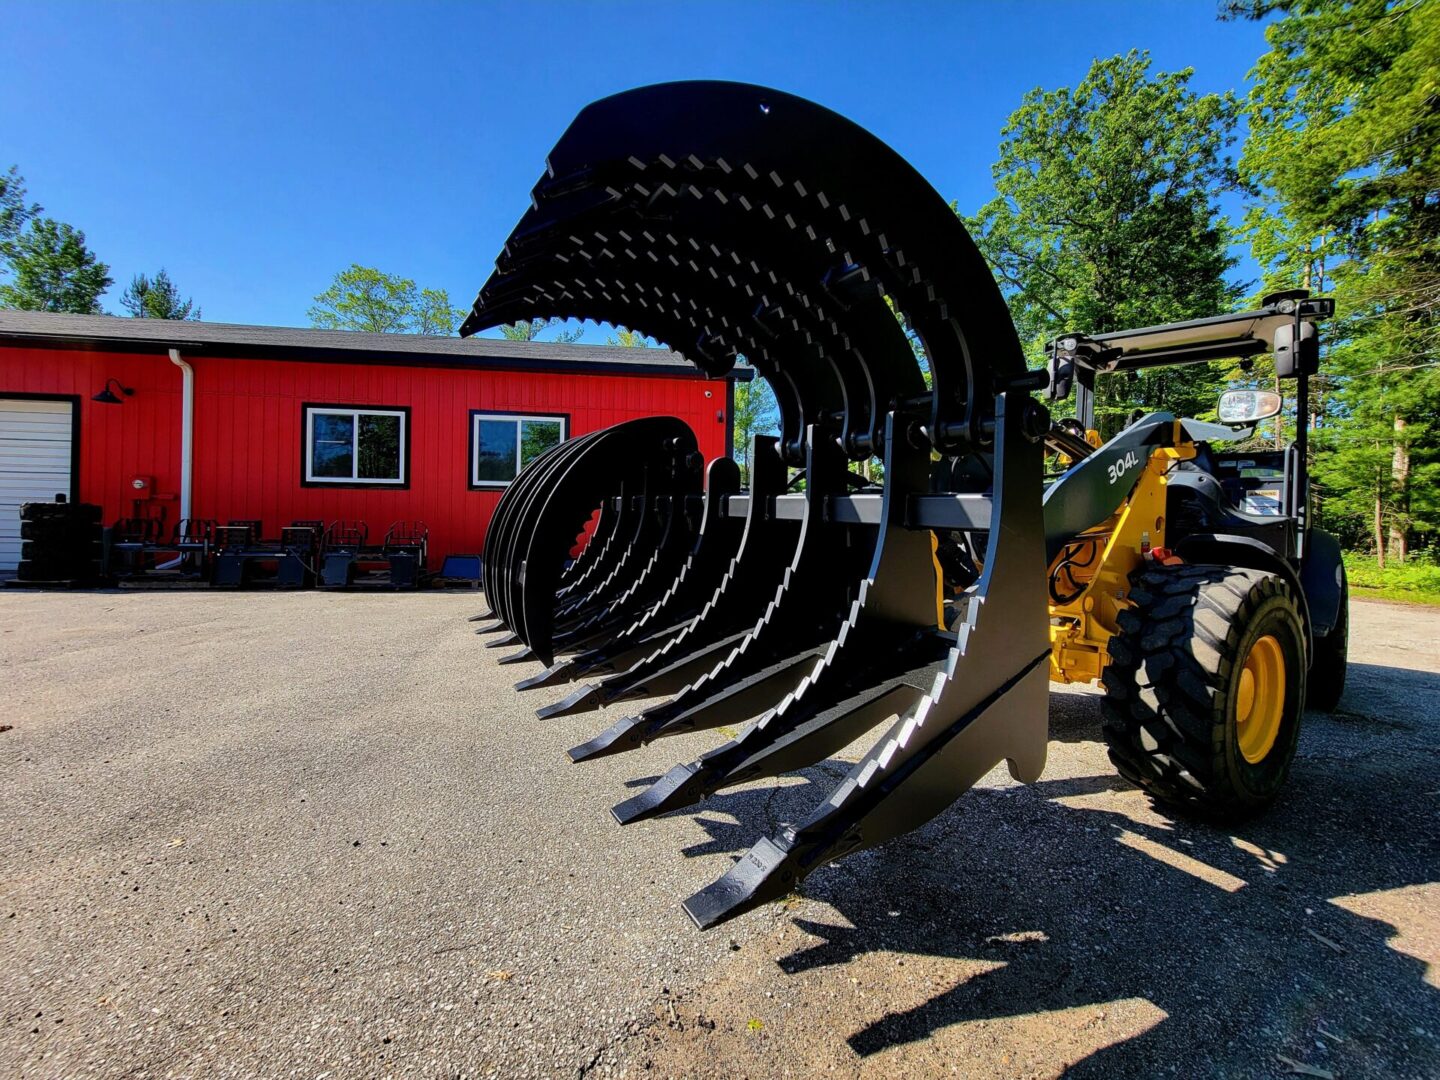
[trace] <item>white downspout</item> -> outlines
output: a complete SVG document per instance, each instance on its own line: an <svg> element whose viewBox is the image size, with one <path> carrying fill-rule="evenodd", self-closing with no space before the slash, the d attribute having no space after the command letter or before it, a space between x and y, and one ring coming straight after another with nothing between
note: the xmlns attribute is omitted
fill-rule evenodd
<svg viewBox="0 0 1440 1080"><path fill-rule="evenodd" d="M188 520L191 516L193 452L194 370L190 364L183 359L178 349L170 348L169 359L182 370L182 392L181 463L179 519Z"/></svg>

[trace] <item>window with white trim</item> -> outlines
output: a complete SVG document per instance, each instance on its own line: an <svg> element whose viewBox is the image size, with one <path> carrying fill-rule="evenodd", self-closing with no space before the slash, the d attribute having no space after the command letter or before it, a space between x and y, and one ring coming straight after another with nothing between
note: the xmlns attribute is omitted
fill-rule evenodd
<svg viewBox="0 0 1440 1080"><path fill-rule="evenodd" d="M408 410L341 406L305 406L305 483L312 484L404 485L406 481L408 430Z"/></svg>
<svg viewBox="0 0 1440 1080"><path fill-rule="evenodd" d="M476 487L502 487L513 481L522 469L543 452L557 445L566 438L568 423L564 416L477 413L471 413L471 486Z"/></svg>

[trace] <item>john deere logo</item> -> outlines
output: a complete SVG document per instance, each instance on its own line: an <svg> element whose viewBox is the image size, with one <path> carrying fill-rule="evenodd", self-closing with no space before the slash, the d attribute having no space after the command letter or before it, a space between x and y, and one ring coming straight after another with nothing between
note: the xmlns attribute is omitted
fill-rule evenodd
<svg viewBox="0 0 1440 1080"><path fill-rule="evenodd" d="M1109 483L1113 485L1124 477L1126 473L1139 464L1139 457L1136 451L1131 450L1108 466Z"/></svg>

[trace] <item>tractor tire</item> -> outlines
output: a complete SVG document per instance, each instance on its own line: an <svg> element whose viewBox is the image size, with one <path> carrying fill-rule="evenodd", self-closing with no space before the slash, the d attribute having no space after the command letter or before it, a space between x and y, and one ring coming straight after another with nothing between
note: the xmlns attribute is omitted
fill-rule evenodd
<svg viewBox="0 0 1440 1080"><path fill-rule="evenodd" d="M101 543L88 539L67 539L58 540L22 540L20 556L22 560L57 562L83 562L97 560L101 557Z"/></svg>
<svg viewBox="0 0 1440 1080"><path fill-rule="evenodd" d="M78 524L99 524L101 520L101 507L95 504L73 503L31 502L20 505L20 517L22 521L47 522L58 522Z"/></svg>
<svg viewBox="0 0 1440 1080"><path fill-rule="evenodd" d="M1335 625L1328 634L1314 641L1314 653L1307 686L1307 707L1329 713L1336 708L1345 688L1348 656L1349 608L1348 582L1342 569L1340 607Z"/></svg>
<svg viewBox="0 0 1440 1080"><path fill-rule="evenodd" d="M69 535L73 527L70 522L63 520L49 519L39 520L21 520L20 525L20 533L22 540L45 541L62 538Z"/></svg>
<svg viewBox="0 0 1440 1080"><path fill-rule="evenodd" d="M1254 814L1273 802L1286 780L1297 742L1305 698L1306 644L1296 599L1285 580L1267 572L1230 567L1193 564L1143 569L1131 577L1133 607L1119 615L1120 632L1109 643L1111 662L1104 675L1103 734L1112 760L1120 774L1162 803L1212 819L1233 820Z"/></svg>

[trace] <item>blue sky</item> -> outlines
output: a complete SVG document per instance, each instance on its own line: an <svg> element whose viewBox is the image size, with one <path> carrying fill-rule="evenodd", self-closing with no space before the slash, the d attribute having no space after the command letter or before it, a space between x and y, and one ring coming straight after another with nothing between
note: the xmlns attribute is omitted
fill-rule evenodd
<svg viewBox="0 0 1440 1080"><path fill-rule="evenodd" d="M871 129L911 160L945 197L972 211L988 198L999 129L1026 89L1077 83L1093 58L1144 47L1162 70L1193 66L1198 91L1240 89L1265 42L1258 24L1218 22L1215 0L1075 2L829 3L414 3L28 3L6 0L0 49L0 168L16 163L47 212L82 229L117 281L104 303L116 311L121 288L134 272L165 268L210 320L304 326L311 298L354 261L447 289L458 306L468 307L541 170L545 153L580 107L595 98L636 85L682 78L726 78L766 84L817 100Z"/></svg>

